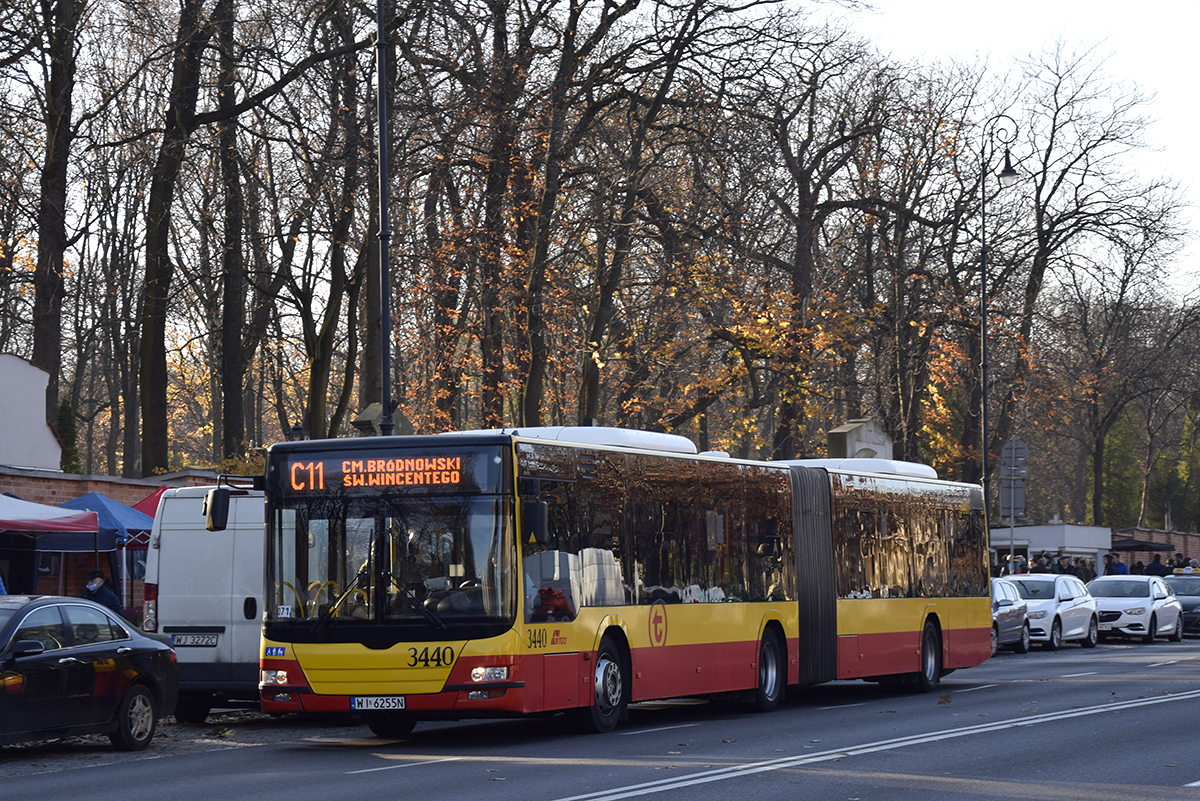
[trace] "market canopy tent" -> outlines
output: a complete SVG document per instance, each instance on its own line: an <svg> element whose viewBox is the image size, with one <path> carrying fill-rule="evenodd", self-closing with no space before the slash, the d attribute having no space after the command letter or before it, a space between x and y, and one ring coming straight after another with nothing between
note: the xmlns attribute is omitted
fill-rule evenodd
<svg viewBox="0 0 1200 801"><path fill-rule="evenodd" d="M153 524L153 517L99 493L93 492L78 498L61 504L59 509L88 510L98 514L99 533L113 536L117 545L124 546L129 542L131 536L138 532L149 532ZM49 550L44 547L39 550Z"/></svg>
<svg viewBox="0 0 1200 801"><path fill-rule="evenodd" d="M36 550L43 551L85 552L116 551L116 538L114 533L101 537L97 512L88 510L64 509L22 500L3 494L0 498L0 531L10 531L28 535L34 538Z"/></svg>
<svg viewBox="0 0 1200 801"><path fill-rule="evenodd" d="M1151 542L1132 539L1119 539L1113 538L1110 550L1120 552L1144 551L1151 552L1169 552L1174 550L1174 546L1168 544Z"/></svg>
<svg viewBox="0 0 1200 801"><path fill-rule="evenodd" d="M132 508L145 514L153 518L156 514L159 503L162 496L169 487L163 484L150 495L137 503L132 505Z"/></svg>

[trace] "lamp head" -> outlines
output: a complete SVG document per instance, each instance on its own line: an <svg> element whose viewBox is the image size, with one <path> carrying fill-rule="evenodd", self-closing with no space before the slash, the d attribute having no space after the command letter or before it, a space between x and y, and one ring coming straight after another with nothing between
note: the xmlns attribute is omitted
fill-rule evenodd
<svg viewBox="0 0 1200 801"><path fill-rule="evenodd" d="M1010 151L1005 147L1004 160L1004 167L998 175L1002 188L1011 188L1017 181L1019 176L1017 172L1011 164Z"/></svg>

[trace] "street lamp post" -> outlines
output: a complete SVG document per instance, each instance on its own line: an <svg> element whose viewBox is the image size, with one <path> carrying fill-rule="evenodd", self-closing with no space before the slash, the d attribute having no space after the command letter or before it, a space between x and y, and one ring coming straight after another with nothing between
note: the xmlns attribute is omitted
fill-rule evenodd
<svg viewBox="0 0 1200 801"><path fill-rule="evenodd" d="M998 114L990 119L984 126L983 144L981 148L981 227L980 231L981 247L980 303L981 409L981 462L985 517L990 503L988 398L989 392L988 369L988 263L986 211L987 191L987 177L989 170L989 144L998 143L1004 147L1004 167L998 175L1002 188L1011 187L1016 181L1018 176L1011 164L1009 145L1014 141L1017 129L1015 121L1006 114Z"/></svg>
<svg viewBox="0 0 1200 801"><path fill-rule="evenodd" d="M393 432L391 378L390 260L390 234L388 212L389 186L387 122L386 64L387 50L386 29L384 23L384 0L377 0L376 9L377 101L379 212L379 227L378 238L380 279L381 387L382 415L380 421L380 435L389 437Z"/></svg>

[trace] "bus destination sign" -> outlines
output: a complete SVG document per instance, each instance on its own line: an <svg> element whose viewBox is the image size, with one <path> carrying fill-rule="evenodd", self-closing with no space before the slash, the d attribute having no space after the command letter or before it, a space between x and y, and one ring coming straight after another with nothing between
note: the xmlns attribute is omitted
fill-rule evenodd
<svg viewBox="0 0 1200 801"><path fill-rule="evenodd" d="M317 492L350 488L436 486L448 488L459 486L462 482L462 456L407 456L399 458L313 458L307 455L298 455L288 460L284 484L285 491L294 493Z"/></svg>

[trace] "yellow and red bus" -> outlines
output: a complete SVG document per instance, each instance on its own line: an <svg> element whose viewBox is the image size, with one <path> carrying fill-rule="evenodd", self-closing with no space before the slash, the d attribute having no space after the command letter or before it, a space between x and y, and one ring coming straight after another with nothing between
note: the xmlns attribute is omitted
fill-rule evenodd
<svg viewBox="0 0 1200 801"><path fill-rule="evenodd" d="M609 731L632 703L670 697L711 696L741 699L766 712L782 700L786 687L843 679L904 683L931 691L947 671L977 665L992 654L986 532L980 487L937 480L929 467L873 460L833 462L758 462L699 452L686 437L614 428L559 427L281 443L269 448L266 471L266 585L260 683L262 708L270 712L362 712L376 735L407 735L417 721L569 713L584 730Z"/></svg>

